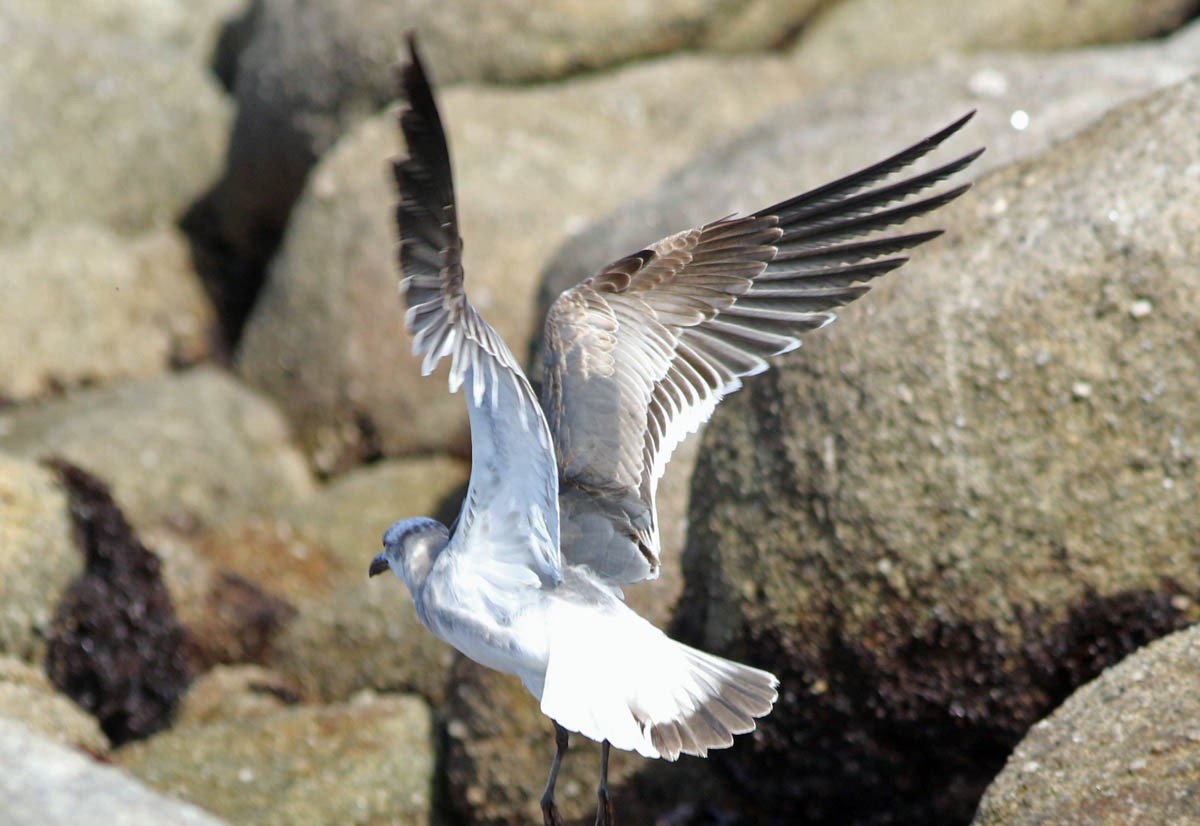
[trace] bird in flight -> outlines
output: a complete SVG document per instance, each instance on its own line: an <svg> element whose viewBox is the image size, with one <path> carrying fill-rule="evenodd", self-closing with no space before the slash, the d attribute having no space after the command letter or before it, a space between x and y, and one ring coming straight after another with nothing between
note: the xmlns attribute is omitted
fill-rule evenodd
<svg viewBox="0 0 1200 826"><path fill-rule="evenodd" d="M900 253L940 235L938 230L888 235L887 230L958 198L968 185L915 197L968 165L982 150L889 185L884 181L927 154L962 127L972 114L877 164L748 216L726 218L672 235L611 265L558 297L545 320L543 381L540 400L507 345L467 300L448 146L432 90L411 36L408 61L399 74L406 105L399 118L408 154L394 163L406 323L426 376L448 356L450 392L465 391L472 445L471 476L462 509L451 526L420 516L390 525L368 574L392 570L409 589L419 618L428 630L483 666L518 676L554 724L556 749L541 802L544 826L560 826L553 788L572 731L603 744L596 824L612 823L607 773L610 746L668 760L731 746L735 735L750 732L777 700L778 681L771 673L696 650L669 638L623 602L622 588L659 575L660 557L656 486L675 447L709 418L718 402L778 356L800 346L799 336L833 321L832 310L867 293L870 281L906 262Z"/></svg>

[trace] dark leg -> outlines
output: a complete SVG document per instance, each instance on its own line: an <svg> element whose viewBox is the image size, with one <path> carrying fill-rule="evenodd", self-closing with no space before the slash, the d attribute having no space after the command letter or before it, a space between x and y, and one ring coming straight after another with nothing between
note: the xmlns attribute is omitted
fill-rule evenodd
<svg viewBox="0 0 1200 826"><path fill-rule="evenodd" d="M569 740L569 732L555 721L555 735L556 751L541 802L544 826L562 826L562 821L554 800L554 790L560 766L562 759L568 748Z"/></svg>
<svg viewBox="0 0 1200 826"><path fill-rule="evenodd" d="M598 803L595 826L613 826L613 809L608 790L608 767L610 748L610 743L606 740L602 742L600 783L597 791Z"/></svg>

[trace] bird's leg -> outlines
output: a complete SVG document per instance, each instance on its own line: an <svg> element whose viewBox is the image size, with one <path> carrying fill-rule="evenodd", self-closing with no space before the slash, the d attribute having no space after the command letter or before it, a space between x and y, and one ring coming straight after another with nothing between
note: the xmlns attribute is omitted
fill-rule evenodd
<svg viewBox="0 0 1200 826"><path fill-rule="evenodd" d="M597 792L598 802L595 826L613 826L613 808L608 789L608 767L610 748L610 743L606 740L602 742L600 781Z"/></svg>
<svg viewBox="0 0 1200 826"><path fill-rule="evenodd" d="M541 801L544 826L562 826L562 820L554 800L554 791L558 773L562 759L568 748L569 740L569 732L554 720L556 751Z"/></svg>

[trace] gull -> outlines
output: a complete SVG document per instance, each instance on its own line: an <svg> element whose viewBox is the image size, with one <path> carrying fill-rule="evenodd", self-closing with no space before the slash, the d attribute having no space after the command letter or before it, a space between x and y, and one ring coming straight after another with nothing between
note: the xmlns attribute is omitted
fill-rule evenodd
<svg viewBox="0 0 1200 826"><path fill-rule="evenodd" d="M973 113L882 162L750 215L726 218L675 234L615 263L557 297L544 323L544 369L540 400L505 342L467 300L448 146L432 90L411 35L408 60L399 75L406 107L398 117L408 154L394 163L405 318L424 376L448 357L450 392L465 391L472 448L470 480L464 502L452 526L422 516L395 522L383 534L383 551L370 562L370 577L390 569L405 583L424 627L477 663L518 677L554 723L556 750L541 801L544 826L561 824L553 790L572 731L602 743L596 824L611 824L613 815L607 780L610 747L668 760L727 747L770 712L778 696L778 679L767 671L720 658L674 641L624 603L622 588L658 576L661 562L655 488L674 449L710 417L719 401L800 343L800 335L831 323L834 309L867 293L871 280L904 264L902 252L939 236L940 230L890 235L884 231L954 200L970 185L913 198L972 163L982 149L893 184L884 181L929 153L966 123Z"/></svg>

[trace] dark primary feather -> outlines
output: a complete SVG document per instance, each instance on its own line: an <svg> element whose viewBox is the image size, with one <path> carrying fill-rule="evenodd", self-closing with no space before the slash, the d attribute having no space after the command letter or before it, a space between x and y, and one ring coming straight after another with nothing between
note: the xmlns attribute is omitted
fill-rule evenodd
<svg viewBox="0 0 1200 826"><path fill-rule="evenodd" d="M450 356L450 390L465 386L473 445L471 477L464 507L455 523L454 532L478 539L459 543L454 548L480 549L489 556L478 569L485 578L490 570L498 579L532 569L544 583L561 580L558 533L557 475L554 470L550 435L529 383L503 340L477 313L466 297L449 153L437 106L414 42L409 38L410 59L400 72L400 84L407 103L398 120L406 142L407 156L394 162L394 175L400 199L395 211L400 237L399 255L407 304L406 323L413 336L413 353L423 357L422 370L428 375L442 358ZM487 519L475 520L474 515L487 512ZM512 485L509 475L521 482Z"/></svg>
<svg viewBox="0 0 1200 826"><path fill-rule="evenodd" d="M902 265L907 259L899 254L938 236L939 230L887 235L885 230L932 211L963 194L967 184L928 196L922 193L968 166L982 149L890 184L885 181L934 150L968 121L973 112L885 160L748 216L728 218L665 238L652 247L618 261L559 297L546 317L546 353L542 403L558 451L563 556L566 561L586 564L614 583L623 584L657 575L659 556L655 489L667 460L679 441L707 419L721 398L741 386L741 378L766 370L770 359L800 345L799 336L834 319L831 311L868 292L871 280Z"/></svg>

